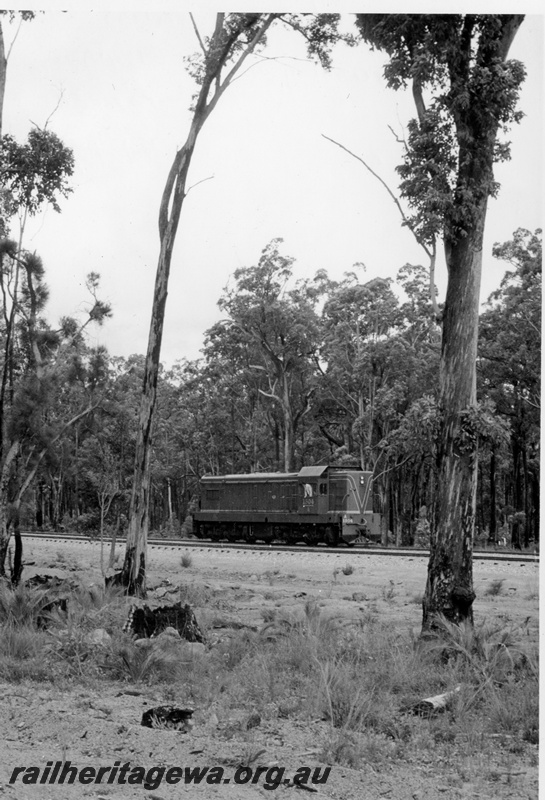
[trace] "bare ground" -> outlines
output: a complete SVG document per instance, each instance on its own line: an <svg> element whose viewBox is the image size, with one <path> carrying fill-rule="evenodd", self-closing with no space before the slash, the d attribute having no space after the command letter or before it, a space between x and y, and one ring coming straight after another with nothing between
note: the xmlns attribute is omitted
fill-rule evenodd
<svg viewBox="0 0 545 800"><path fill-rule="evenodd" d="M323 719L281 718L273 707L251 730L233 723L229 737L225 734L231 720L219 719L212 708L195 708L195 727L188 733L143 728L139 723L146 708L175 701L183 706L184 697L173 697L164 684L132 686L122 681L21 682L1 685L0 699L0 797L23 799L31 798L171 798L183 796L244 800L265 797L301 798L306 790L284 781L274 790L265 788L263 776L256 784L234 785L235 767L259 755L251 766L286 767L285 781L301 766L326 766L317 757L332 732L330 723ZM233 624L260 628L268 611L300 609L306 598L317 598L325 614L356 618L371 611L403 632L419 629L427 561L421 557L400 558L339 551L280 553L272 549L254 553L225 549L190 548L191 567L181 568L179 548L161 548L152 544L149 551L149 583L158 602L176 598L168 590L183 583L206 588L221 598L222 615ZM537 746L529 744L511 754L507 739L472 753L471 746L449 749L448 742L439 745L434 759L426 752L408 760L370 757L362 769L333 765L327 783L313 787L318 798L334 800L420 800L442 798L538 798ZM148 791L141 785L40 785L8 784L15 766L45 766L48 761L69 761L78 766L110 766L117 762L141 766L223 766L226 778L221 784L171 785L164 783ZM539 571L537 563L507 563L499 561L475 561L476 617L498 618L508 623L525 624L531 635L537 636ZM80 577L87 585L100 580L98 543L63 543L27 542L25 579L38 572ZM209 630L212 647L221 633L212 630L206 608L196 609L197 616ZM503 580L501 595L487 596L484 590L495 580ZM350 575L342 571L347 565L354 569Z"/></svg>

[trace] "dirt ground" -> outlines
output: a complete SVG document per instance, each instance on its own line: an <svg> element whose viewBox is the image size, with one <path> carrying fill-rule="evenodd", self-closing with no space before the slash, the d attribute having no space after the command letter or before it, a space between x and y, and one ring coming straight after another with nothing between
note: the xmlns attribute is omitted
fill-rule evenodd
<svg viewBox="0 0 545 800"><path fill-rule="evenodd" d="M210 711L195 710L195 727L188 733L143 728L139 723L144 709L167 702L161 687L147 686L130 687L123 682L89 686L23 682L0 685L0 799L61 798L153 798L198 797L244 800L274 796L283 799L304 797L305 789L287 781L300 766L325 767L315 758L330 725L321 719L301 721L273 716L262 719L252 730L253 739L218 737ZM265 609L300 609L308 597L318 599L324 613L356 618L372 609L402 631L419 630L427 561L421 557L398 558L344 550L281 552L269 549L254 553L200 546L188 548L192 565L183 569L179 561L184 550L149 545L149 585L153 590L150 596L164 603L171 585L192 584L225 593L225 613L239 624L262 627ZM321 800L433 800L443 798L538 798L538 782L535 745L529 745L526 754L506 758L504 751L489 755L479 771L473 762L466 781L454 759L399 761L378 765L371 763L361 770L333 765L327 783L311 787ZM68 761L77 766L111 766L116 762L142 766L222 766L225 771L221 784L169 785L164 781L152 790L139 785L24 785L19 778L14 786L8 782L15 766L45 767L47 762ZM524 623L537 637L539 568L536 562L475 561L474 573L476 590L475 617L497 617L508 623ZM80 578L87 584L100 581L98 543L62 543L27 540L25 579L38 572ZM256 763L269 770L277 765L285 768L285 776L278 787L265 787L265 768L257 783L235 784L235 771L250 749L263 751ZM502 593L493 597L483 592L493 580L503 580ZM347 565L354 569L350 575L342 571Z"/></svg>

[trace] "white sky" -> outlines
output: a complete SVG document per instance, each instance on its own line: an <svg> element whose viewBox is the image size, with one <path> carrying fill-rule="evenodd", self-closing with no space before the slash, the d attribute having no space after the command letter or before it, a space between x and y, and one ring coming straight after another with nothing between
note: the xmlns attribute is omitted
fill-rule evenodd
<svg viewBox="0 0 545 800"><path fill-rule="evenodd" d="M424 263L425 256L401 222L392 200L359 163L321 137L323 132L365 158L395 189L400 150L387 126L400 130L414 112L410 96L385 90L381 57L361 45L353 49L338 46L330 74L306 60L304 47L295 34L278 31L269 36L268 59L255 66L228 90L205 125L196 147L189 185L214 177L193 188L184 204L172 266L162 358L167 365L180 358L197 358L205 332L220 316L216 303L233 270L256 263L264 246L274 237L284 237L283 253L296 257L296 277L310 276L323 267L337 280L357 262L366 263L366 280L378 275L393 276L405 262ZM143 12L135 2L125 11L108 11L102 2L93 11L77 10L66 13L50 10L22 26L9 58L3 129L23 140L33 122L42 127L63 96L48 125L75 151L74 193L61 203L61 215L49 209L32 224L25 246L40 253L46 266L52 320L85 308L85 275L92 270L102 273L102 297L113 304L114 316L100 332L91 331L91 342L105 344L113 356L145 353L158 248L157 213L162 190L175 151L185 140L190 118L188 109L194 88L181 59L198 49L187 13L168 3ZM519 105L527 116L511 133L512 161L495 169L502 187L499 199L490 201L485 243L482 300L498 285L506 267L491 257L492 243L509 239L516 228L542 226L543 81L543 17L526 17L509 55L525 62L528 74ZM211 15L195 12L204 34L210 31ZM437 276L442 298L446 277L442 267ZM16 28L4 21L8 46Z"/></svg>

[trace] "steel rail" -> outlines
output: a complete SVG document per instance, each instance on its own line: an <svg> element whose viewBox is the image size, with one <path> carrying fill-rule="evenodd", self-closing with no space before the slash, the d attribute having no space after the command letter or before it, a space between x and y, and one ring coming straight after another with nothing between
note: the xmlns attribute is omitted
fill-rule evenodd
<svg viewBox="0 0 545 800"><path fill-rule="evenodd" d="M269 551L325 554L372 555L418 558L429 558L429 550L409 548L387 548L373 545L367 546L337 547L298 545L266 544L222 542L215 542L196 539L182 539L148 538L148 548L201 548L221 550ZM539 556L531 554L493 551L474 551L474 560L488 560L506 562L534 563L539 561ZM82 543L100 543L100 538L91 538L80 534L24 532L20 535L26 538L52 542L63 542L72 541ZM125 544L125 538L121 537L116 540L119 545ZM111 543L111 537L104 537L104 544Z"/></svg>

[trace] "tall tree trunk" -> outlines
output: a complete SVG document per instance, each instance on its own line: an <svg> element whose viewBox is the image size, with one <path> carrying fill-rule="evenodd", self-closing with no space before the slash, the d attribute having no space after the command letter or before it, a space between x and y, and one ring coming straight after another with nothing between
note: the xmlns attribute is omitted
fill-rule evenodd
<svg viewBox="0 0 545 800"><path fill-rule="evenodd" d="M8 491L8 484L11 472L12 465L18 455L20 447L20 443L16 440L12 444L5 458L0 475L0 577L5 576L5 561L8 549L10 536L9 526Z"/></svg>
<svg viewBox="0 0 545 800"><path fill-rule="evenodd" d="M127 546L122 574L122 581L129 594L145 594L146 551L149 525L150 471L151 448L161 348L168 283L175 232L179 218L179 211L175 224L168 224L166 230L161 231L161 245L156 277L141 400L135 458L135 469L130 504ZM178 181L176 199L180 212L184 197L184 188L193 148L192 146L185 154Z"/></svg>
<svg viewBox="0 0 545 800"><path fill-rule="evenodd" d="M440 405L442 418L438 454L438 482L436 502L437 525L432 534L430 558L423 607L423 630L434 628L434 618L440 614L453 622L473 621L472 604L474 599L472 557L476 502L478 454L476 431L472 429L467 413L476 405L476 365L480 287L482 260L482 245L487 203L484 198L476 211L476 223L474 229L446 248L447 265L449 275L443 322L442 348L440 370Z"/></svg>
<svg viewBox="0 0 545 800"><path fill-rule="evenodd" d="M20 524L20 503L14 510L13 519L14 545L15 543L13 567L11 577L11 582L13 586L19 585L22 576L23 568L23 548Z"/></svg>
<svg viewBox="0 0 545 800"><path fill-rule="evenodd" d="M383 547L388 547L389 539L390 511L390 472L386 472L380 480L378 488L381 526L381 543Z"/></svg>
<svg viewBox="0 0 545 800"><path fill-rule="evenodd" d="M452 207L445 217L445 250L448 280L443 322L440 374L440 408L442 416L438 452L437 528L432 533L430 558L423 607L422 633L434 627L437 616L442 615L454 623L473 622L473 542L475 523L478 457L478 433L471 421L471 413L476 410L476 366L483 240L488 198L493 186L493 166L499 120L492 105L487 107L489 97L487 92L466 107L458 103L451 107L459 147L457 181ZM486 66L488 72L506 59L513 39L523 19L523 15L504 15L498 18L499 25L494 37L479 45L479 70ZM460 39L461 51L448 60L453 94L466 90L471 58L470 36ZM474 17L466 16L464 30L469 33L474 23Z"/></svg>
<svg viewBox="0 0 545 800"><path fill-rule="evenodd" d="M521 549L521 524L518 515L523 509L523 490L522 481L523 479L521 461L522 463L522 453L520 443L519 432L515 431L512 438L513 476L513 505L515 513L512 523L511 530L511 545L517 549Z"/></svg>
<svg viewBox="0 0 545 800"><path fill-rule="evenodd" d="M293 468L294 444L294 427L293 414L289 389L288 375L284 372L282 376L282 403L284 423L284 472L291 472Z"/></svg>
<svg viewBox="0 0 545 800"><path fill-rule="evenodd" d="M528 469L528 458L527 443L525 440L523 443L522 455L523 475L524 507L525 518L524 523L524 547L529 547L530 537L530 527L532 511L530 500L529 472Z"/></svg>
<svg viewBox="0 0 545 800"><path fill-rule="evenodd" d="M490 513L489 536L489 542L496 543L497 533L497 512L496 507L497 503L496 490L496 451L493 445L490 458Z"/></svg>
<svg viewBox="0 0 545 800"><path fill-rule="evenodd" d="M532 532L535 545L539 543L539 532L540 510L540 484L538 471L536 469L532 471L531 484L533 500L533 507L534 511Z"/></svg>
<svg viewBox="0 0 545 800"><path fill-rule="evenodd" d="M277 471L281 471L282 467L280 456L280 432L278 422L275 418L274 423L274 439L275 455L275 459L276 467Z"/></svg>

